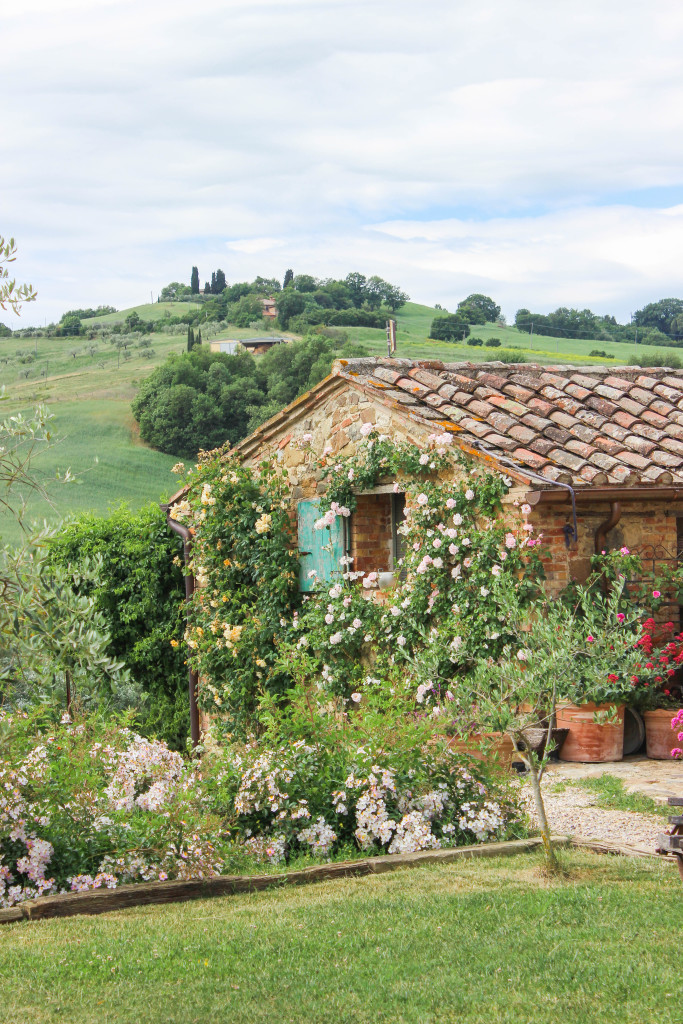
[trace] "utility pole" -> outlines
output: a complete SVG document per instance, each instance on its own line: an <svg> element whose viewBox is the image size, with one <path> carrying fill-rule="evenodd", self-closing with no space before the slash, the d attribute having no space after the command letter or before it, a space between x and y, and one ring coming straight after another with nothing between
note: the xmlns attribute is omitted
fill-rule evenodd
<svg viewBox="0 0 683 1024"><path fill-rule="evenodd" d="M532 321L531 323L530 338L530 349L533 350L533 329L534 325Z"/></svg>

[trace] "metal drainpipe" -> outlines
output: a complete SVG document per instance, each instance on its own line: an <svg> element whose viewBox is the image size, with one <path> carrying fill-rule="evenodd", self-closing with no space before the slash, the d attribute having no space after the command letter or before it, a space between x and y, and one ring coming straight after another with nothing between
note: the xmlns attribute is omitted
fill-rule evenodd
<svg viewBox="0 0 683 1024"><path fill-rule="evenodd" d="M599 525L596 531L594 544L595 546L595 553L599 555L605 549L606 541L606 534L614 528L620 520L621 516L621 507L618 501L611 502L610 513L610 517L604 522Z"/></svg>
<svg viewBox="0 0 683 1024"><path fill-rule="evenodd" d="M197 746L200 739L199 716L197 700L198 682L198 674L189 668L189 699L190 721L190 735L193 748ZM192 539L188 528L170 517L169 506L162 505L161 507L166 513L166 521L171 530L181 537L183 542L184 563L187 569L191 556ZM186 600L189 616L189 605L195 589L195 577L191 574L185 574L185 590Z"/></svg>
<svg viewBox="0 0 683 1024"><path fill-rule="evenodd" d="M600 524L596 530L594 544L596 556L600 554L606 549L606 534L617 525L621 517L621 509L619 501L613 501L610 507L610 516L606 521ZM609 592L609 581L604 573L601 580L601 587L606 596Z"/></svg>

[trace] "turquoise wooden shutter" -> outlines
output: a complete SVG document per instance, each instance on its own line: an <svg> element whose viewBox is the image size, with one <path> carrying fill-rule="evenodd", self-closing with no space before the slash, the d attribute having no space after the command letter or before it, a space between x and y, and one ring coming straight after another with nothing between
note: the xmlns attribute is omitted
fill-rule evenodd
<svg viewBox="0 0 683 1024"><path fill-rule="evenodd" d="M324 580L331 580L344 570L339 561L345 553L345 537L344 522L339 516L332 525L321 530L314 530L314 524L321 516L319 499L311 499L298 502L298 545L300 556L300 590L306 592L313 590L314 580L307 575L312 569L316 570L318 578Z"/></svg>

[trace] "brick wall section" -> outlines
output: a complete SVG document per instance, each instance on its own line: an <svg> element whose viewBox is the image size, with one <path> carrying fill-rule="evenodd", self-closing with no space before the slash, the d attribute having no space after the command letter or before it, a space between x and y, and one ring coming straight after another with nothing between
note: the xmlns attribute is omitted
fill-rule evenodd
<svg viewBox="0 0 683 1024"><path fill-rule="evenodd" d="M354 559L352 567L355 571L387 571L391 570L392 546L391 497L387 494L359 494L357 500L357 507L351 518L351 554Z"/></svg>
<svg viewBox="0 0 683 1024"><path fill-rule="evenodd" d="M547 578L547 590L555 595L572 580L583 582L590 573L590 559L594 552L595 534L600 525L610 518L610 506L605 503L578 509L578 540L567 549L563 527L571 520L571 512L551 506L539 506L534 509L530 520L536 531L534 535L543 534L543 548L547 550L543 560ZM670 503L652 502L645 508L635 503L623 502L621 517L616 527L607 534L606 543L607 550L618 550L623 546L643 557L644 571L660 568L677 553L678 542L677 519L683 517L683 505ZM674 607L665 617L677 620Z"/></svg>

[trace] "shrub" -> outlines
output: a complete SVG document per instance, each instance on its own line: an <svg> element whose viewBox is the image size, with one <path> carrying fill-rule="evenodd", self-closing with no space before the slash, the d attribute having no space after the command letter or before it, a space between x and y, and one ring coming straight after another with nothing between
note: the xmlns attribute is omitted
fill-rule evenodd
<svg viewBox="0 0 683 1024"><path fill-rule="evenodd" d="M494 337L490 337L492 338L487 339L485 343L486 347L500 347L501 343L500 339Z"/></svg>
<svg viewBox="0 0 683 1024"><path fill-rule="evenodd" d="M452 341L458 341L467 337L471 331L465 317L457 314L446 314L448 315L436 317L432 322L430 329L430 338L437 340Z"/></svg>
<svg viewBox="0 0 683 1024"><path fill-rule="evenodd" d="M590 357L597 357L607 359L614 359L615 356L607 353L606 351L602 350L593 349L589 354Z"/></svg>
<svg viewBox="0 0 683 1024"><path fill-rule="evenodd" d="M404 852L482 841L517 830L518 813L508 793L482 765L456 754L443 743L428 743L426 722L401 723L389 714L388 725L399 725L399 743L386 744L386 733L373 733L373 722L338 708L310 717L310 696L300 691L287 712L276 721L269 706L263 707L264 739L222 750L209 745L201 761L188 761L159 741L149 741L131 731L127 720L64 715L58 724L42 711L31 716L0 716L0 790L8 796L0 804L0 906L10 906L46 893L83 890L140 881L210 877L257 860L277 863L302 853L329 856L353 845L369 853Z"/></svg>
<svg viewBox="0 0 683 1024"><path fill-rule="evenodd" d="M630 365L646 367L665 367L679 369L683 367L680 357L674 354L659 352L645 352L641 350L637 355L632 356L629 360Z"/></svg>
<svg viewBox="0 0 683 1024"><path fill-rule="evenodd" d="M139 713L139 726L146 735L158 735L175 748L181 749L186 741L188 716L187 677L182 648L179 644L184 630L184 583L180 561L181 541L167 529L165 515L157 505L151 504L135 513L122 505L105 518L88 512L65 526L50 545L49 564L71 570L80 583L79 592L92 598L110 633L108 649L112 657L124 663L148 699ZM86 560L101 558L101 568L96 582L89 581L79 570Z"/></svg>
<svg viewBox="0 0 683 1024"><path fill-rule="evenodd" d="M509 349L502 349L496 354L496 359L501 362L511 364L520 363L524 363L527 361L524 355L520 352L513 351Z"/></svg>
<svg viewBox="0 0 683 1024"><path fill-rule="evenodd" d="M476 337L470 337L467 341L467 345L475 347L483 345L483 339Z"/></svg>

